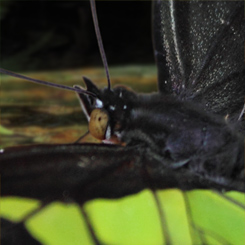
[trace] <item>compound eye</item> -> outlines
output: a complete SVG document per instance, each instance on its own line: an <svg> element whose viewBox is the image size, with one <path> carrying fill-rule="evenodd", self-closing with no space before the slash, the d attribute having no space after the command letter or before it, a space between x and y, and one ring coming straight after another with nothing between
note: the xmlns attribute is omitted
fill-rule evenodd
<svg viewBox="0 0 245 245"><path fill-rule="evenodd" d="M106 139L105 138L105 136L109 120L109 116L106 110L100 109L95 109L91 112L90 116L89 127L89 131L91 134L91 135L100 140Z"/></svg>

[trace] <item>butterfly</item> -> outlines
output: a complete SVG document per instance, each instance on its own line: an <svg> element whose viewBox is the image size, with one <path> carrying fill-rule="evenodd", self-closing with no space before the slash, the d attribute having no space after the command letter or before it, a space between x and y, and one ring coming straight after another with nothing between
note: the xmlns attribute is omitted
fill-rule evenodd
<svg viewBox="0 0 245 245"><path fill-rule="evenodd" d="M243 138L239 133L242 129L242 115L244 91L244 66L242 53L244 36L244 24L241 2L230 3L190 2L186 3L167 1L155 1L154 6L154 20L155 54L158 68L159 94L138 95L121 87L112 90L109 85L105 90L99 90L93 82L85 77L85 83L90 94L79 93L81 88L76 86L86 116L90 122L94 111L106 116L106 128L102 135L102 141L112 141L114 136L122 145L73 144L69 145L45 145L6 149L1 155L2 195L15 195L40 199L44 206L54 200L71 200L83 206L82 213L95 243L112 243L104 238L102 233L94 229L93 212L89 212L90 207L84 208L90 201L98 197L109 198L118 198L139 192L148 188L151 192L161 218L156 229L161 235L156 244L173 242L174 237L171 233L162 210L159 206L163 205L161 199L166 200L169 192L161 193L160 189L178 188L182 190L202 189L231 190L244 191L243 153ZM194 244L225 241L229 244L231 238L222 238L220 234L191 224L195 234L190 236L190 241ZM188 199L183 193L186 210L196 210ZM236 202L228 196L215 193L218 197ZM18 185L12 180L17 177L19 181ZM199 196L197 191L188 195ZM18 168L8 166L14 166L18 158ZM237 207L242 206L237 199ZM150 238L160 236L151 234ZM224 52L229 48L229 53ZM203 194L208 200L208 195Z"/></svg>

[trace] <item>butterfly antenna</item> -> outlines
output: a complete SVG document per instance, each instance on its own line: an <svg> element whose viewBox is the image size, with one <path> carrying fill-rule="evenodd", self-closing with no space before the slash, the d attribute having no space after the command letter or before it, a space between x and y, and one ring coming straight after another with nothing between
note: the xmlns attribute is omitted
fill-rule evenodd
<svg viewBox="0 0 245 245"><path fill-rule="evenodd" d="M72 91L76 92L80 94L85 94L89 95L93 97L97 97L97 95L93 93L83 89L79 88L70 87L65 85L62 85L45 81L40 80L32 78L19 74L15 73L11 71L5 70L7 69L0 68L0 73L2 73L6 75L8 75L22 79L23 79L36 83L52 87L54 87L58 88Z"/></svg>
<svg viewBox="0 0 245 245"><path fill-rule="evenodd" d="M111 85L109 71L106 55L104 49L101 35L98 22L96 8L95 0L90 0L91 9L92 13L93 21L96 34L98 44L101 56L105 70L107 78L108 84L108 88L110 91Z"/></svg>

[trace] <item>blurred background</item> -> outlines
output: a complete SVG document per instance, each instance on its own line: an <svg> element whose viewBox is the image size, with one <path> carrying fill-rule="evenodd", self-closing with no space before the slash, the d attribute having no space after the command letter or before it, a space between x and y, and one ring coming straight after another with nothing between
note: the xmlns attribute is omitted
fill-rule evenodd
<svg viewBox="0 0 245 245"><path fill-rule="evenodd" d="M90 5L88 1L51 1L45 0L31 1L1 0L0 4L1 28L1 66L5 68L17 71L24 70L32 70L73 68L77 68L87 66L101 66L102 62L99 53L94 31L91 14ZM153 63L154 61L151 37L151 1L97 1L97 10L99 23L109 65L134 64L146 64Z"/></svg>

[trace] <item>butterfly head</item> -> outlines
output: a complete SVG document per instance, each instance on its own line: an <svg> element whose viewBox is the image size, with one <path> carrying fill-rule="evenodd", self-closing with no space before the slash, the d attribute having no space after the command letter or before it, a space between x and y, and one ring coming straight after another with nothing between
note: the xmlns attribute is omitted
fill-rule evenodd
<svg viewBox="0 0 245 245"><path fill-rule="evenodd" d="M136 94L132 91L123 86L118 86L113 89L111 89L108 87L104 89L98 89L96 85L92 81L85 77L84 76L84 81L89 92L94 94L96 96L91 96L88 94L78 93L79 100L84 113L89 123L89 132L97 139L106 141L115 138L120 139L120 134L125 127L127 127L130 113L132 109ZM75 88L80 88L80 86L76 85Z"/></svg>

